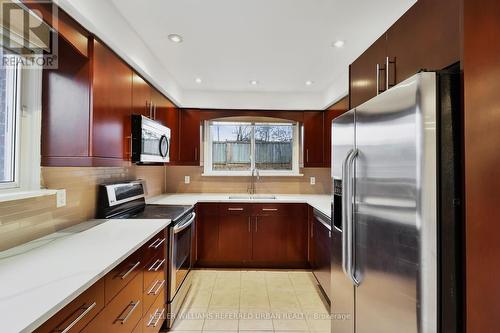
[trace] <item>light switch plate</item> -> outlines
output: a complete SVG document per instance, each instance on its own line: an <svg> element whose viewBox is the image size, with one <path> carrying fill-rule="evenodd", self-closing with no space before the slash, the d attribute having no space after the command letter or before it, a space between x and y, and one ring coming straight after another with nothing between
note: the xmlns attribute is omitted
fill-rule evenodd
<svg viewBox="0 0 500 333"><path fill-rule="evenodd" d="M310 177L310 185L315 185L316 184L316 180L315 177Z"/></svg>
<svg viewBox="0 0 500 333"><path fill-rule="evenodd" d="M184 184L185 183L186 184L190 184L190 176L185 176Z"/></svg>
<svg viewBox="0 0 500 333"><path fill-rule="evenodd" d="M64 189L60 189L61 190L57 190L56 196L56 200L57 202L56 204L57 208L64 207L66 206L66 190Z"/></svg>

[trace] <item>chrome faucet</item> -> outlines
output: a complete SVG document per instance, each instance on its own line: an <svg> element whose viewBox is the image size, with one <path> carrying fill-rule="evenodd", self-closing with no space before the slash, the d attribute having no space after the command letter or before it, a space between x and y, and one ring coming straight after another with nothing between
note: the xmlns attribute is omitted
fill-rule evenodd
<svg viewBox="0 0 500 333"><path fill-rule="evenodd" d="M259 170L255 168L252 168L251 175L251 181L250 185L248 189L249 194L253 195L256 194L256 179L260 181L260 177Z"/></svg>

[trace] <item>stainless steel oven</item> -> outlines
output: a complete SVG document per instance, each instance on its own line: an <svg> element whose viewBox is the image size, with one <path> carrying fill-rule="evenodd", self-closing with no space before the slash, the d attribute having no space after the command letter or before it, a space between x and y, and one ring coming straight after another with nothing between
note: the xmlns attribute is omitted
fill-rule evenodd
<svg viewBox="0 0 500 333"><path fill-rule="evenodd" d="M167 276L168 280L167 301L167 306L169 315L166 321L167 327L171 327L176 317L188 291L191 285L192 274L190 274L192 266L192 244L195 233L195 223L196 214L192 211L177 221L174 221L169 229L169 237L168 266Z"/></svg>

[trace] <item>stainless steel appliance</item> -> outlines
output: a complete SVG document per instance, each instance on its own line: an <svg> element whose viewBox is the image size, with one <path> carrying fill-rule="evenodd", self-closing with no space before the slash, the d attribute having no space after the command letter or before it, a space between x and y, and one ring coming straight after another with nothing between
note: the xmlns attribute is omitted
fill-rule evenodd
<svg viewBox="0 0 500 333"><path fill-rule="evenodd" d="M132 149L132 162L137 163L165 163L170 161L169 156L171 137L171 133L170 129L155 121L141 115L132 115L132 136L131 141Z"/></svg>
<svg viewBox="0 0 500 333"><path fill-rule="evenodd" d="M167 314L165 324L168 328L172 327L173 323L184 300L191 286L192 278L191 270L193 262L192 253L192 245L194 240L196 215L193 206L173 205L150 205L145 203L145 190L144 183L140 181L131 181L111 184L104 184L99 187L98 212L97 218L112 219L168 219L172 221L166 231L167 246L165 274L167 283L166 288L166 294Z"/></svg>
<svg viewBox="0 0 500 333"><path fill-rule="evenodd" d="M319 285L326 298L327 302L330 302L330 291L331 269L330 265L331 261L331 221L330 217L315 209L314 208L313 213L314 218L311 226L312 230L311 234L312 234L311 240L313 243L313 259L311 265L313 274L318 282Z"/></svg>
<svg viewBox="0 0 500 333"><path fill-rule="evenodd" d="M332 332L337 333L412 333L461 332L461 255L460 240L462 236L460 119L459 76L451 70L440 72L422 72L334 120L332 126L333 158L332 162L334 187L333 206L331 297L332 301Z"/></svg>

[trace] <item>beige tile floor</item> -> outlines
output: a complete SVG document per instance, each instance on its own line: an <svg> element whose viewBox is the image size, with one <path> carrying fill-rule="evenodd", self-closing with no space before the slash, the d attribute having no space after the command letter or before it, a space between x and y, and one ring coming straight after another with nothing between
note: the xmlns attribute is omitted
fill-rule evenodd
<svg viewBox="0 0 500 333"><path fill-rule="evenodd" d="M192 287L185 301L180 314L171 331L183 333L216 332L246 332L250 333L267 332L312 332L325 333L330 332L329 308L319 290L315 279L312 273L306 271L254 270L195 270Z"/></svg>

